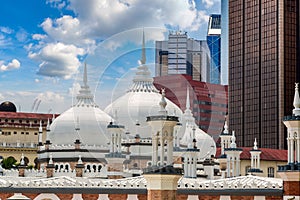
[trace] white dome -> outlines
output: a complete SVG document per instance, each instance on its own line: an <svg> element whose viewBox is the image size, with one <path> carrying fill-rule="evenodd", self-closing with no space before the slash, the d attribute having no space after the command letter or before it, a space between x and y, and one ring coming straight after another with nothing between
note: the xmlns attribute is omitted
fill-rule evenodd
<svg viewBox="0 0 300 200"><path fill-rule="evenodd" d="M190 109L189 90L187 90L187 98L186 103L187 101L186 109L183 115L182 123L182 127L180 128L178 134L180 138L181 136L180 145L182 147L187 147L191 143L194 138L193 137L193 131L195 131L195 135L196 143L197 148L200 149L199 158L200 159L210 158L212 154L213 155L215 156L216 152L216 144L213 138L206 133L197 126L195 122L195 118L194 118Z"/></svg>
<svg viewBox="0 0 300 200"><path fill-rule="evenodd" d="M153 84L153 80L146 65L139 66L134 79L133 84L127 93L117 99L105 108L105 112L113 116L116 111L117 113L118 123L124 125L127 130L133 134L138 133L143 138L151 137L151 128L146 122L146 116L157 115L160 108L159 103L161 99L161 95L158 91ZM168 111L168 115L175 115L181 117L182 113L181 109L170 100L166 99L167 104L166 109ZM137 126L136 126L137 120L140 125L137 131Z"/></svg>
<svg viewBox="0 0 300 200"><path fill-rule="evenodd" d="M83 81L83 85L77 96L78 103L63 113L53 121L50 127L50 133L47 137L53 145L63 145L74 144L75 140L79 139L81 143L87 145L108 146L109 138L107 134L106 128L108 124L112 119L109 115L104 112L94 103L93 96L90 92L89 87L87 84L86 65L85 68Z"/></svg>

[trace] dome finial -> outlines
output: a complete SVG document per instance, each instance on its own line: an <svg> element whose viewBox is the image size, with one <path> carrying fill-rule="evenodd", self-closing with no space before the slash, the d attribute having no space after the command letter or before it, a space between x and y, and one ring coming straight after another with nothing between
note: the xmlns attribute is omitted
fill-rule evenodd
<svg viewBox="0 0 300 200"><path fill-rule="evenodd" d="M227 134L229 133L228 127L228 123L227 118L228 116L225 117L224 128L224 133Z"/></svg>
<svg viewBox="0 0 300 200"><path fill-rule="evenodd" d="M293 114L296 116L300 116L300 104L299 89L299 83L295 83L295 92L293 104L294 108L293 110Z"/></svg>
<svg viewBox="0 0 300 200"><path fill-rule="evenodd" d="M42 121L40 119L39 129L39 133L42 133L43 132L42 127Z"/></svg>
<svg viewBox="0 0 300 200"><path fill-rule="evenodd" d="M258 149L257 145L257 141L256 137L254 141L254 145L253 149L256 150Z"/></svg>
<svg viewBox="0 0 300 200"><path fill-rule="evenodd" d="M146 63L146 59L145 46L145 38L144 29L143 27L143 31L142 35L143 33L142 40L142 53L140 63L141 61L141 65L144 65Z"/></svg>
<svg viewBox="0 0 300 200"><path fill-rule="evenodd" d="M160 103L159 101L160 109L159 113L162 114L166 115L167 114L167 110L165 109L167 104L166 100L165 99L165 88L162 88L161 91L161 95L162 97Z"/></svg>
<svg viewBox="0 0 300 200"><path fill-rule="evenodd" d="M236 148L236 142L235 131L232 131L232 134L230 147L232 148Z"/></svg>
<svg viewBox="0 0 300 200"><path fill-rule="evenodd" d="M78 156L78 160L77 164L83 164L82 157L81 155Z"/></svg>

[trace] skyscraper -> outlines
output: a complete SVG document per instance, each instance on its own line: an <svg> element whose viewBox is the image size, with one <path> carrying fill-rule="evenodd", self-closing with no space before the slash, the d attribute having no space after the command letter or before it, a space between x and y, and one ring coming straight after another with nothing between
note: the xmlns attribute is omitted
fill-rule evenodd
<svg viewBox="0 0 300 200"><path fill-rule="evenodd" d="M210 55L208 46L206 41L201 41L192 39L188 37L186 32L178 31L173 31L169 33L168 41L156 41L156 76L162 76L174 74L186 74L192 76L194 80L206 82L209 78Z"/></svg>
<svg viewBox="0 0 300 200"><path fill-rule="evenodd" d="M221 24L221 84L224 85L228 85L228 30L228 13L228 0L221 0L221 19L222 17Z"/></svg>
<svg viewBox="0 0 300 200"><path fill-rule="evenodd" d="M258 139L260 147L273 148L286 148L285 142L286 134L281 120L292 108L293 97L294 93L293 88L297 75L300 71L296 61L300 59L299 50L297 53L297 42L299 46L299 42L299 0L229 0L229 107L230 129L235 130L238 140L238 146L251 146L255 137Z"/></svg>
<svg viewBox="0 0 300 200"><path fill-rule="evenodd" d="M208 24L207 43L210 50L210 55L211 59L210 66L210 78L209 82L212 83L216 84L220 84L221 80L221 15L214 14L210 16Z"/></svg>

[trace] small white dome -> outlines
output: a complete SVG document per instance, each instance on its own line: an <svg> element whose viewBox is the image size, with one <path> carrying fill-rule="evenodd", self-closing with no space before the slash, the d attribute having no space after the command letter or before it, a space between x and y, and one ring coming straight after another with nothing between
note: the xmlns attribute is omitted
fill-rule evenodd
<svg viewBox="0 0 300 200"><path fill-rule="evenodd" d="M116 111L118 115L118 123L124 125L127 130L133 134L138 133L143 138L151 138L151 128L146 122L146 117L149 116L157 115L160 108L159 103L161 99L161 95L158 91L153 84L153 79L149 70L147 66L142 63L137 69L136 75L133 80L133 84L126 94L120 97L106 107L104 111L110 115L113 115ZM168 111L168 115L175 115L181 117L182 113L181 109L170 100L166 99L167 104L166 109ZM140 125L137 131L137 120Z"/></svg>
<svg viewBox="0 0 300 200"><path fill-rule="evenodd" d="M63 145L74 144L75 140L79 139L81 143L87 145L108 146L109 138L107 134L106 128L108 124L112 119L109 115L102 111L94 102L93 96L91 93L87 84L87 78L86 67L85 65L83 81L83 85L77 96L78 103L63 113L53 121L50 127L50 133L47 137L53 145Z"/></svg>

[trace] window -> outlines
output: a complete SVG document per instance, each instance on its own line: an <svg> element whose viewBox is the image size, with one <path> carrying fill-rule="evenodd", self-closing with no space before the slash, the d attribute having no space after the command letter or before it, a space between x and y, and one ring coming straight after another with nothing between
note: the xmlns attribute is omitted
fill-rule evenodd
<svg viewBox="0 0 300 200"><path fill-rule="evenodd" d="M268 167L268 177L274 177L274 168L272 167Z"/></svg>
<svg viewBox="0 0 300 200"><path fill-rule="evenodd" d="M15 134L17 134L16 130L14 133Z"/></svg>
<svg viewBox="0 0 300 200"><path fill-rule="evenodd" d="M246 166L245 169L245 174L248 174L249 169L250 171L251 166Z"/></svg>

